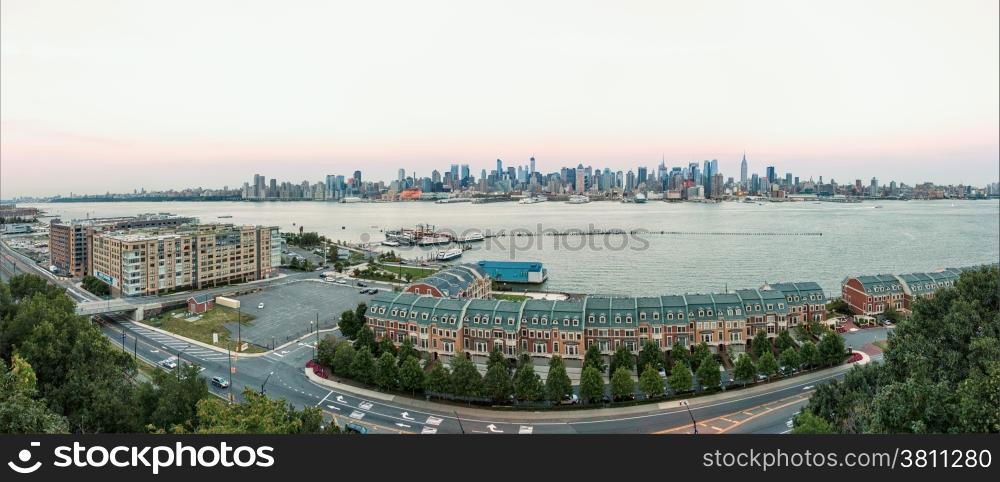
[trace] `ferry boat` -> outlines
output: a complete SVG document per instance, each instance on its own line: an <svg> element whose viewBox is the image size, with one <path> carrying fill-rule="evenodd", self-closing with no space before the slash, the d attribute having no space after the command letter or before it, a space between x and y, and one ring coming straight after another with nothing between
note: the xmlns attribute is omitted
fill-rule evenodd
<svg viewBox="0 0 1000 482"><path fill-rule="evenodd" d="M462 255L463 251L461 248L452 248L447 250L437 252L436 257L437 261L447 261L458 258Z"/></svg>
<svg viewBox="0 0 1000 482"><path fill-rule="evenodd" d="M580 195L574 195L569 197L569 199L565 202L568 204L583 204L591 202L590 198L588 196Z"/></svg>
<svg viewBox="0 0 1000 482"><path fill-rule="evenodd" d="M359 203L364 201L362 198L358 197L346 197L342 199L341 198L340 203Z"/></svg>
<svg viewBox="0 0 1000 482"><path fill-rule="evenodd" d="M425 236L421 237L417 243L420 246L428 246L448 244L451 243L451 239L446 236Z"/></svg>
<svg viewBox="0 0 1000 482"><path fill-rule="evenodd" d="M230 215L221 215L219 216L216 217L220 219L228 218L232 218L234 216Z"/></svg>
<svg viewBox="0 0 1000 482"><path fill-rule="evenodd" d="M447 198L443 199L435 200L435 204L446 204L457 203L470 202L473 200L470 198Z"/></svg>
<svg viewBox="0 0 1000 482"><path fill-rule="evenodd" d="M477 242L484 241L484 234L477 232L475 233L471 233L459 238L458 242L462 243L471 242Z"/></svg>
<svg viewBox="0 0 1000 482"><path fill-rule="evenodd" d="M522 198L519 202L519 204L534 204L544 202L548 201L547 200L547 199L543 197L535 197L534 196L530 197Z"/></svg>
<svg viewBox="0 0 1000 482"><path fill-rule="evenodd" d="M381 242L381 245L386 246L393 247L397 247L401 246L401 243L396 241L390 240L385 240Z"/></svg>

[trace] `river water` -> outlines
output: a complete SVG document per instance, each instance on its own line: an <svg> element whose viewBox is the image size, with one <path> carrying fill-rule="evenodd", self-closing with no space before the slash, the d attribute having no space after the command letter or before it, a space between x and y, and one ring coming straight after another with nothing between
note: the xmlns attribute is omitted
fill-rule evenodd
<svg viewBox="0 0 1000 482"><path fill-rule="evenodd" d="M116 216L150 212L164 212L197 217L203 222L276 225L285 230L315 231L337 241L383 241L382 231L424 223L456 232L523 233L477 243L456 262L511 259L543 262L550 273L544 289L580 293L647 295L711 292L759 286L765 282L817 281L829 295L838 295L840 283L847 275L925 271L1000 261L1000 200L977 201L891 201L844 204L805 202L763 204L728 202L716 204L650 202L642 205L600 201L573 206L559 201L525 205L513 203L472 204L394 203L256 202L58 203L33 205L63 219ZM597 230L648 231L629 235L554 236L543 233ZM400 250L410 258L432 256L436 248L410 248Z"/></svg>

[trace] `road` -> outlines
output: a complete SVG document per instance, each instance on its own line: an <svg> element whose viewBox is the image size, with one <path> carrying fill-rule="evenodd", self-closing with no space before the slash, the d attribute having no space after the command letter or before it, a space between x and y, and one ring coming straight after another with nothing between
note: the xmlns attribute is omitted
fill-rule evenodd
<svg viewBox="0 0 1000 482"><path fill-rule="evenodd" d="M313 355L315 336L308 336L261 356L244 355L237 359L225 353L191 344L172 335L160 333L133 322L123 315L111 315L101 327L105 335L123 349L152 364L176 355L185 362L201 365L205 377L232 377L232 386L226 390L211 386L212 392L226 397L229 391L237 396L247 387L260 392L262 383L268 396L287 400L297 407L316 406L341 423L351 421L365 425L375 433L471 433L494 434L577 433L686 433L691 426L691 415L701 423L699 433L781 433L788 430L787 420L802 406L816 384L844 377L844 368L803 374L797 377L732 394L731 398L720 400L709 397L690 400L690 410L673 404L650 406L648 412L631 415L615 415L621 411L609 409L597 415L592 411L577 412L578 418L566 418L566 413L508 412L475 412L483 415L458 415L470 411L458 406L458 410L424 409L400 400L389 401L363 398L345 390L332 390L309 379L304 372L304 366ZM72 289L69 295L78 300L93 298ZM64 287L68 284L48 273L46 277ZM5 251L4 256L9 261L11 255ZM725 419L729 425L720 425Z"/></svg>

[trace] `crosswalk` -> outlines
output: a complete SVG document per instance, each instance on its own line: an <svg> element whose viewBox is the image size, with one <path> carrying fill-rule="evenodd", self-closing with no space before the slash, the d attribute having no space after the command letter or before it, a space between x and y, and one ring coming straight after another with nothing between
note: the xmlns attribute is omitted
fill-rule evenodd
<svg viewBox="0 0 1000 482"><path fill-rule="evenodd" d="M179 340L175 338L144 327L134 322L123 322L122 324L129 329L145 337L158 343L165 352L175 354L180 351L185 358L194 358L206 361L227 361L230 357L225 353L195 345Z"/></svg>

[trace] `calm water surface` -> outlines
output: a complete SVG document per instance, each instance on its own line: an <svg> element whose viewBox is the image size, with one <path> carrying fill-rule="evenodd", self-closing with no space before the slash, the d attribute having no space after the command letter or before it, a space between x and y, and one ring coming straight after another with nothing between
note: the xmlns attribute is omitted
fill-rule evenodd
<svg viewBox="0 0 1000 482"><path fill-rule="evenodd" d="M382 241L382 230L427 223L455 231L510 232L516 230L525 232L603 229L673 231L681 234L638 234L631 236L497 238L494 242L479 243L460 258L461 263L491 258L542 261L550 273L545 289L584 293L647 294L691 293L760 286L764 282L816 280L831 295L839 294L839 283L846 275L922 271L1000 261L1000 200L977 201L894 201L841 204L813 202L748 204L734 202L711 204L649 202L643 205L600 202L578 205L553 202L525 205L513 203L486 204L269 202L58 203L33 205L65 219L124 215L148 212L165 212L198 217L203 222L278 225L284 230L316 231L332 239ZM407 257L431 256L433 249L402 249ZM704 233L756 233L752 235L713 235Z"/></svg>

